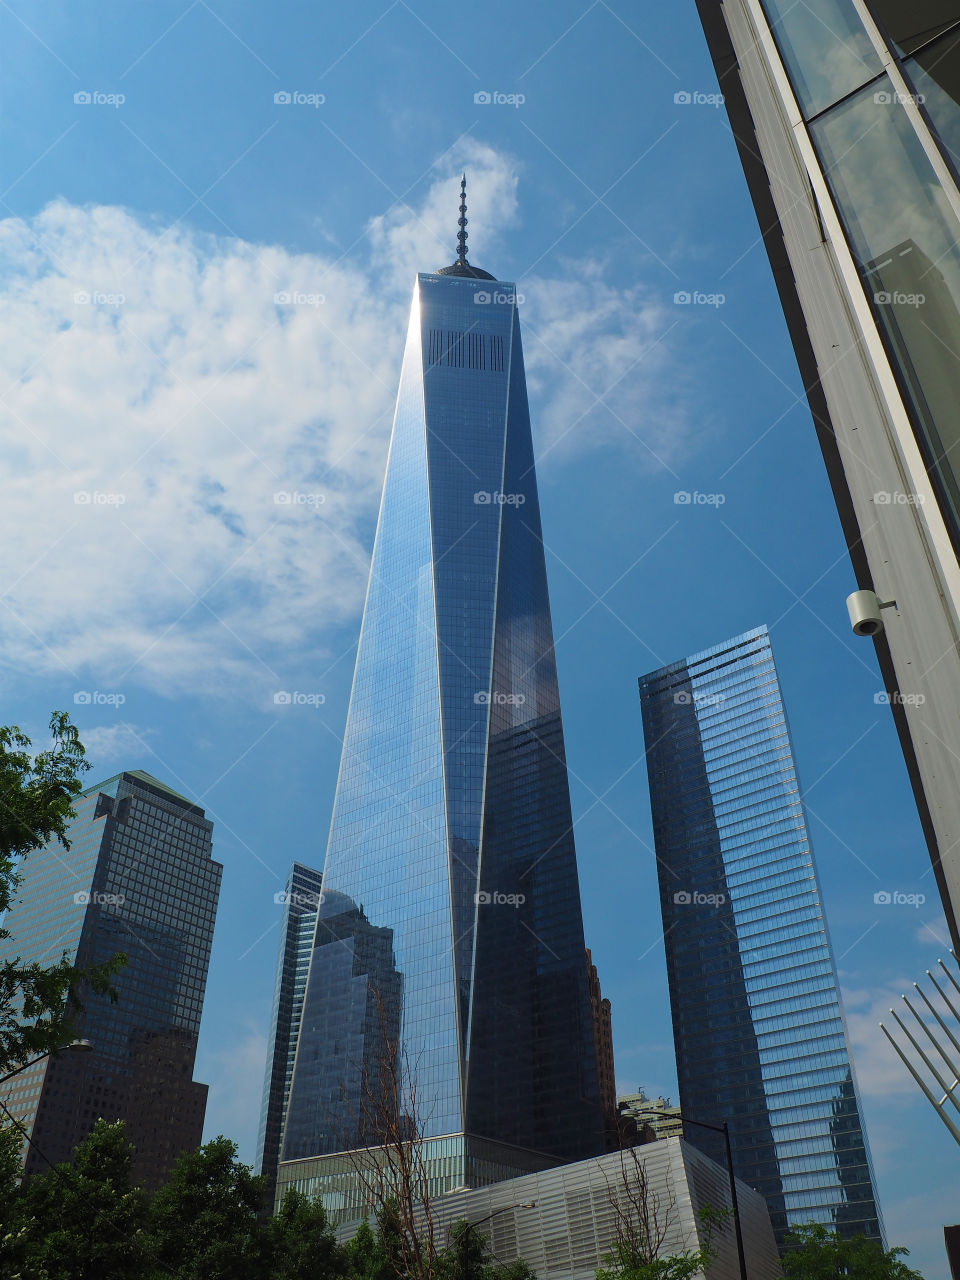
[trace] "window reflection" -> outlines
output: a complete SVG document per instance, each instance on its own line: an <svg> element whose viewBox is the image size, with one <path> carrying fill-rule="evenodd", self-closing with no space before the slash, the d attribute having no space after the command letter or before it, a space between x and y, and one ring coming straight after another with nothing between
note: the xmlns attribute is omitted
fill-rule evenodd
<svg viewBox="0 0 960 1280"><path fill-rule="evenodd" d="M960 62L960 31L954 31L933 43L914 58L907 61L904 68L932 123L955 164L960 165Z"/></svg>
<svg viewBox="0 0 960 1280"><path fill-rule="evenodd" d="M877 93L871 87L817 121L811 131L821 153L827 176L879 326L890 351L914 419L929 470L939 482L950 522L960 531L960 494L956 474L960 456L960 426L955 413L957 380L960 376L960 253L957 220L905 112L889 88Z"/></svg>
<svg viewBox="0 0 960 1280"><path fill-rule="evenodd" d="M880 73L881 65L851 0L764 0L764 8L805 118L813 116Z"/></svg>

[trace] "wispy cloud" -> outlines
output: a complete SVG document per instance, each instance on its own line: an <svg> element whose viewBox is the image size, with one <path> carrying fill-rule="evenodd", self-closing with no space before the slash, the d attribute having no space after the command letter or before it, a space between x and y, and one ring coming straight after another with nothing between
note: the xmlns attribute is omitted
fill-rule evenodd
<svg viewBox="0 0 960 1280"><path fill-rule="evenodd" d="M324 651L330 626L355 618L362 603L370 529L379 496L413 275L453 259L451 207L461 163L470 163L471 207L484 231L480 262L516 216L517 170L509 158L468 140L437 171L415 205L402 201L369 225L362 257L306 254L153 224L118 207L79 207L57 200L31 220L0 221L0 278L6 298L0 325L0 411L4 424L5 501L0 516L6 566L0 577L0 657L12 665L114 689L136 683L164 693L218 694L259 683L261 694L276 688L286 654ZM526 340L540 452L548 466L587 448L625 447L657 468L688 446L682 413L654 388L677 382L669 316L639 288L610 283L594 261L567 264L562 279L530 278Z"/></svg>
<svg viewBox="0 0 960 1280"><path fill-rule="evenodd" d="M131 759L146 759L150 753L145 744L149 738L155 735L155 730L124 722L111 725L103 725L84 728L82 737L88 760L94 768L119 760L124 761L127 768Z"/></svg>

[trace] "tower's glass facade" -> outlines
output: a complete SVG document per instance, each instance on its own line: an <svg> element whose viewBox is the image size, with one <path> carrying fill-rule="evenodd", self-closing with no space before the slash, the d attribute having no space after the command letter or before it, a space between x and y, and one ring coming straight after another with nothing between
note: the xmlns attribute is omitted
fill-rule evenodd
<svg viewBox="0 0 960 1280"><path fill-rule="evenodd" d="M881 1227L836 978L777 675L766 627L762 627L641 678L640 688L682 1113L712 1125L728 1121L736 1175L765 1195L779 1242L789 1228L812 1221L879 1239ZM723 1164L723 1137L689 1124L684 1136Z"/></svg>
<svg viewBox="0 0 960 1280"><path fill-rule="evenodd" d="M858 584L893 603L874 642L954 945L960 949L960 428L956 410L960 358L960 0L696 0L792 338Z"/></svg>
<svg viewBox="0 0 960 1280"><path fill-rule="evenodd" d="M24 962L49 966L65 951L72 962L86 968L123 951L129 960L113 979L118 1001L87 993L75 1022L77 1035L92 1041L92 1051L45 1059L17 1075L0 1094L6 1106L27 1128L34 1143L24 1151L27 1174L67 1159L99 1118L122 1119L135 1151L133 1174L139 1183L152 1191L163 1183L177 1157L201 1142L208 1087L192 1079L222 868L211 856L212 824L198 806L146 773L130 770L88 789L78 800L68 832L69 852L53 841L24 858L19 896L3 922L13 936L0 943L0 961L21 956Z"/></svg>
<svg viewBox="0 0 960 1280"><path fill-rule="evenodd" d="M320 1158L373 1143L376 1137L364 1123L368 1082L376 1077L385 1040L401 1043L418 1104L417 1126L427 1139L438 1139L439 1186L472 1185L603 1150L576 862L515 288L467 268L417 277L324 873L324 885L286 1125L280 1179L327 1196L329 1208L348 1211L323 1179Z"/></svg>
<svg viewBox="0 0 960 1280"><path fill-rule="evenodd" d="M267 1177L272 1188L275 1182L306 984L316 928L317 913L322 891L322 876L320 872L296 861L290 869L284 890L276 896L282 911L280 940L270 1033L268 1043L255 1171Z"/></svg>

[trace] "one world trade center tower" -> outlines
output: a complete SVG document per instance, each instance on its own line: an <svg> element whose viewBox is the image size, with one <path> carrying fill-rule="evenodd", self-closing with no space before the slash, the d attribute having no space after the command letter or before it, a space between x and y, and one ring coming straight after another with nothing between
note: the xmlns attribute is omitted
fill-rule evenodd
<svg viewBox="0 0 960 1280"><path fill-rule="evenodd" d="M396 1054L404 1077L395 1120L421 1142L433 1192L485 1184L601 1153L603 1139L577 870L516 291L467 261L464 181L456 263L416 278L332 819L279 1168L278 1196L292 1185L320 1197L337 1220L359 1217L367 1206L354 1177L356 1153L384 1142L373 1116L383 1117L383 1061Z"/></svg>

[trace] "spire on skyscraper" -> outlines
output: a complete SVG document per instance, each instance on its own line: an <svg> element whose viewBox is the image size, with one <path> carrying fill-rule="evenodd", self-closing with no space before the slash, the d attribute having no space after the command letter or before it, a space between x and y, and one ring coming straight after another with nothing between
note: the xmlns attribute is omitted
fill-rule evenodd
<svg viewBox="0 0 960 1280"><path fill-rule="evenodd" d="M450 266L438 270L436 274L464 276L472 278L493 280L497 278L482 270L472 266L468 263L466 255L467 251L466 182L465 172L461 174L460 201L457 241L457 258L455 263Z"/></svg>

